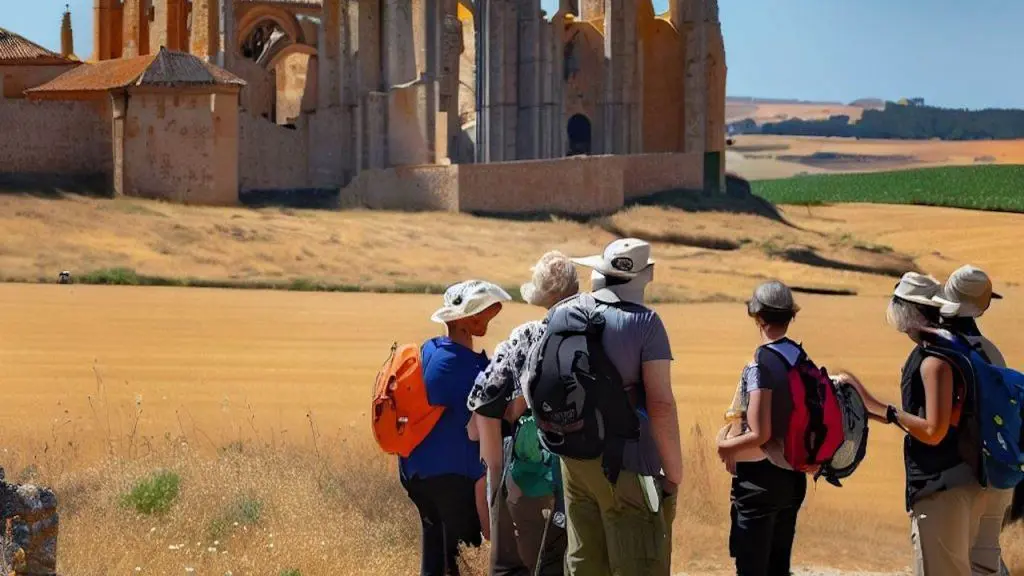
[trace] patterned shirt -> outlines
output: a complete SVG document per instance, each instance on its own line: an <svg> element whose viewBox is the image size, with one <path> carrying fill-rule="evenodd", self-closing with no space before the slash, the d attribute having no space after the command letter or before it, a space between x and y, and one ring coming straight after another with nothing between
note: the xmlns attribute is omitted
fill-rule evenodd
<svg viewBox="0 0 1024 576"><path fill-rule="evenodd" d="M514 328L507 339L499 344L495 349L492 360L485 370L477 377L468 397L467 404L469 410L486 417L501 419L508 404L523 395L520 378L525 368L528 352L533 345L541 340L544 334L544 323L540 321L531 321Z"/></svg>

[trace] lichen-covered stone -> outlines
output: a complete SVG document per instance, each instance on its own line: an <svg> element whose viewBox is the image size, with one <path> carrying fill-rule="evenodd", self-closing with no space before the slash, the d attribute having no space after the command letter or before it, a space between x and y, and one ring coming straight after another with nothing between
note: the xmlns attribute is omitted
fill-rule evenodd
<svg viewBox="0 0 1024 576"><path fill-rule="evenodd" d="M3 559L11 564L16 576L50 576L56 574L57 546L59 523L56 495L50 489L29 484L13 485L5 482L3 472L0 468L0 524L3 528Z"/></svg>

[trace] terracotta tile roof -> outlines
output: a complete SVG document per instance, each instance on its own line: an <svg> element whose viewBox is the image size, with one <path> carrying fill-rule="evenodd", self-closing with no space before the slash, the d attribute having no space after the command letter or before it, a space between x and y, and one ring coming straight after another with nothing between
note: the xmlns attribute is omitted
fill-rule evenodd
<svg viewBox="0 0 1024 576"><path fill-rule="evenodd" d="M25 91L30 96L42 97L66 93L101 92L136 86L175 87L231 85L240 87L245 85L244 81L226 70L208 63L190 54L163 49L157 54L110 60L80 66L41 86Z"/></svg>
<svg viewBox="0 0 1024 576"><path fill-rule="evenodd" d="M0 64L22 63L47 64L64 64L72 62L59 54L46 49L9 30L0 27Z"/></svg>

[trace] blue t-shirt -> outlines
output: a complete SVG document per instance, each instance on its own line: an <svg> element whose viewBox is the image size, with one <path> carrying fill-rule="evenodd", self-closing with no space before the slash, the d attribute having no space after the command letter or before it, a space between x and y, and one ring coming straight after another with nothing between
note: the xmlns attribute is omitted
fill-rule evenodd
<svg viewBox="0 0 1024 576"><path fill-rule="evenodd" d="M485 353L479 353L454 342L449 337L438 337L425 342L421 349L421 357L428 400L431 405L446 407L437 423L421 444L414 449L408 458L400 458L400 472L406 478L426 478L447 474L455 474L477 479L483 476L484 470L479 451L479 443L470 440L466 428L469 422L471 413L467 407L467 398L478 374L490 363Z"/></svg>

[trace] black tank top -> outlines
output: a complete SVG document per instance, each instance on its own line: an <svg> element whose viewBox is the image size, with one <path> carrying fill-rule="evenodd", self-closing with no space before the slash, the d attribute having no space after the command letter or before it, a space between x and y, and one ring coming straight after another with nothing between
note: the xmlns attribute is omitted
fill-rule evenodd
<svg viewBox="0 0 1024 576"><path fill-rule="evenodd" d="M904 441L904 454L906 477L906 502L908 510L921 492L932 493L952 486L944 486L943 473L964 464L958 448L959 434L957 429L951 425L946 435L938 445L930 446L907 434ZM902 409L906 412L924 418L925 414L926 398L920 371L922 363L930 355L925 347L918 345L910 354L903 368L901 380ZM954 369L954 378L958 378Z"/></svg>

